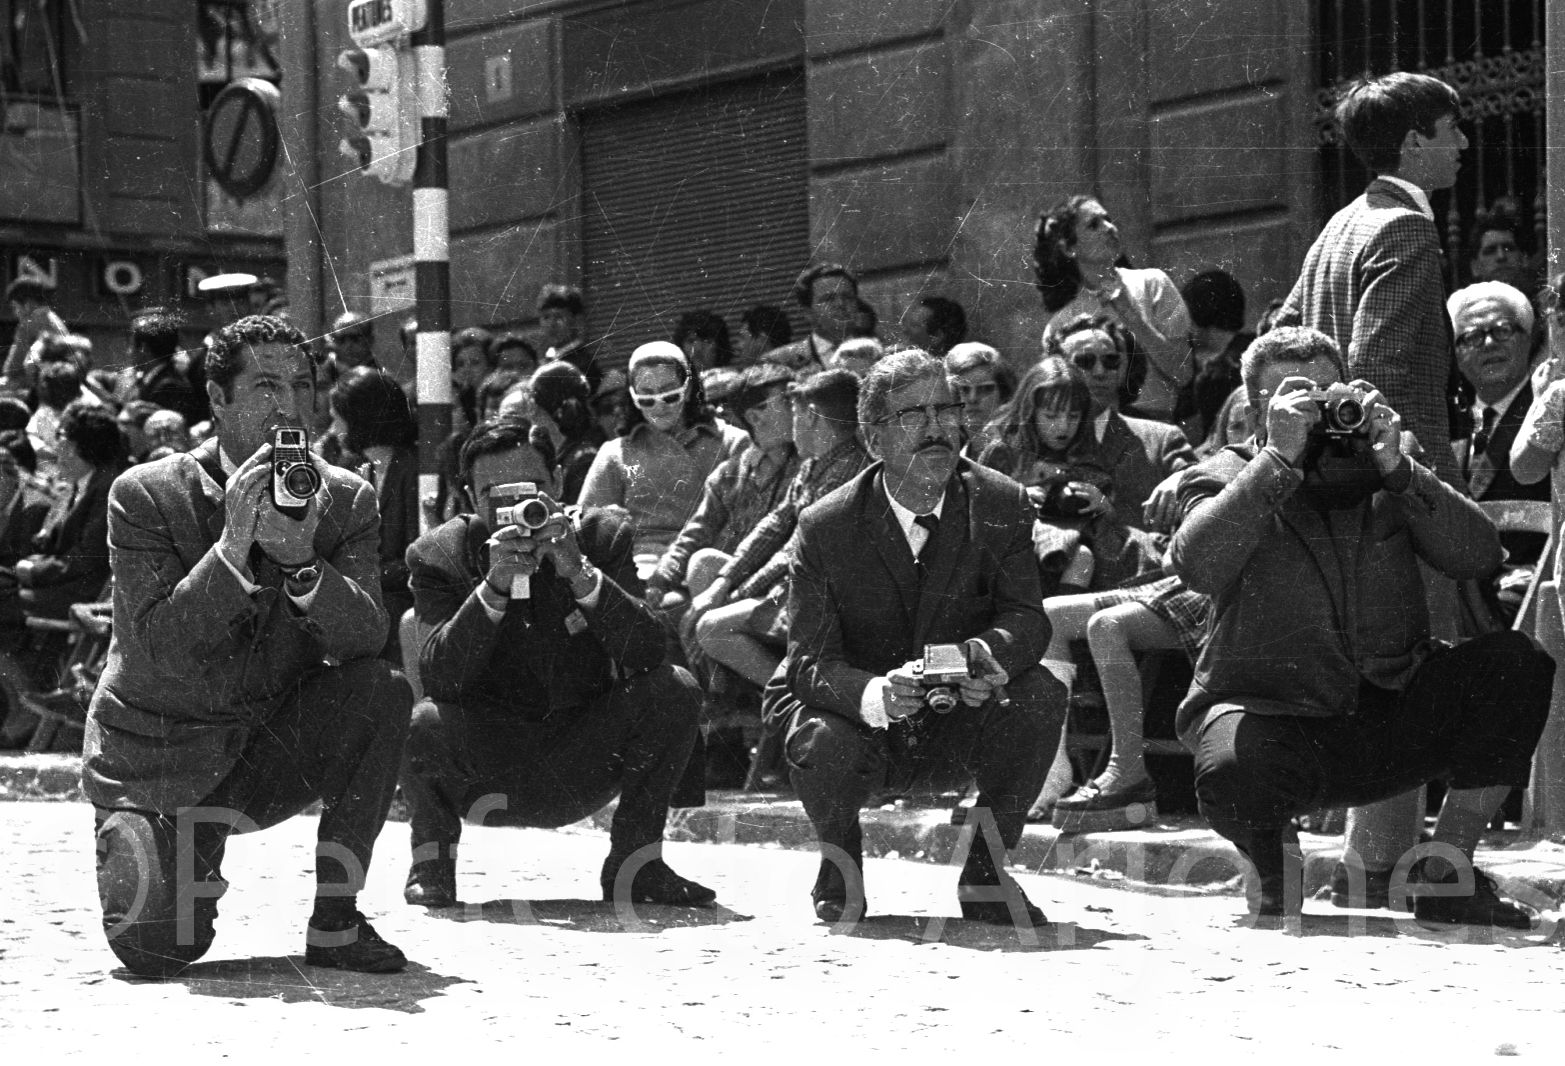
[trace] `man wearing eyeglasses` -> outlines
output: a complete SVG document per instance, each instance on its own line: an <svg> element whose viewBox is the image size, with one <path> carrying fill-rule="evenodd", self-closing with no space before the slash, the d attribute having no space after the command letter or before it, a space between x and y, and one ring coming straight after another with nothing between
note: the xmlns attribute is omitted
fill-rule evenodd
<svg viewBox="0 0 1565 1066"><path fill-rule="evenodd" d="M1520 291L1501 281L1483 281L1457 291L1446 302L1453 329L1459 370L1476 395L1471 408L1471 436L1452 444L1471 496L1478 500L1549 500L1550 492L1547 480L1524 485L1511 473L1510 452L1534 398L1530 383L1530 351L1534 315L1530 303ZM1511 532L1501 534L1508 560L1498 579L1499 601L1504 613L1514 615L1544 544L1542 534Z"/></svg>
<svg viewBox="0 0 1565 1066"><path fill-rule="evenodd" d="M879 793L931 794L977 781L981 793L971 821L980 827L957 883L964 918L1030 928L1047 920L1004 869L1005 851L1019 842L1030 802L1039 792L1064 714L1064 687L1038 666L1049 633L1031 541L1032 509L1019 484L959 457L963 405L956 401L942 361L918 349L889 356L872 367L860 388L858 416L876 463L802 513L790 573L788 658L768 685L763 708L771 721L787 724L786 757L794 786L821 841L821 867L811 894L818 919L833 923L857 921L866 912L859 810ZM932 697L918 674L929 645L966 657L968 668L946 683L952 707Z"/></svg>

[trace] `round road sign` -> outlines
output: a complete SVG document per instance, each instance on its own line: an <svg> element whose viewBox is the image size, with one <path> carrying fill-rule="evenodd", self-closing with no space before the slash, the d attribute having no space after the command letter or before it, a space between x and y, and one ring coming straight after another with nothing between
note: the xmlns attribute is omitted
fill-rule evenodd
<svg viewBox="0 0 1565 1066"><path fill-rule="evenodd" d="M209 174L225 192L242 200L265 187L274 172L279 154L280 136L277 115L280 95L275 83L253 77L236 80L221 91L208 111L205 124L204 159Z"/></svg>

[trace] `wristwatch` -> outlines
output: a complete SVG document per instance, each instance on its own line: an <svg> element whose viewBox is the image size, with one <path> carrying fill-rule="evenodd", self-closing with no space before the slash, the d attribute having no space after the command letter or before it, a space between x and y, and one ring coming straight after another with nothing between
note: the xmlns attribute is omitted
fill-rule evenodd
<svg viewBox="0 0 1565 1066"><path fill-rule="evenodd" d="M321 573L319 560L313 558L305 563L293 567L281 566L285 581L307 587L313 586L320 577Z"/></svg>

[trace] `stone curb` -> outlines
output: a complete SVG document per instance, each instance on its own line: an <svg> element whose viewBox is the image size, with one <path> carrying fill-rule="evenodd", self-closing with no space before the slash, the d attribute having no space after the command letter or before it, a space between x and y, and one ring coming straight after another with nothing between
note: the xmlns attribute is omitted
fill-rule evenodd
<svg viewBox="0 0 1565 1066"><path fill-rule="evenodd" d="M1029 825L1013 857L1014 864L1033 872L1048 872L1137 885L1172 894L1210 894L1242 891L1243 862L1234 847L1195 818L1160 820L1155 827L1113 832L1065 833L1046 825ZM813 851L816 838L799 801L775 794L712 792L705 807L672 811L668 833L669 839L709 843L733 843ZM891 806L863 812L865 856L948 864L958 850L964 828L951 824L950 810ZM1493 834L1478 851L1478 863L1513 893L1524 886L1556 904L1565 899L1565 846L1548 842L1516 842L1511 834ZM0 753L0 801L83 801L79 780L80 758L72 755ZM1305 892L1310 896L1327 884L1342 847L1341 836L1302 834ZM612 803L575 828L606 832L616 808ZM391 820L407 820L399 799L390 814Z"/></svg>

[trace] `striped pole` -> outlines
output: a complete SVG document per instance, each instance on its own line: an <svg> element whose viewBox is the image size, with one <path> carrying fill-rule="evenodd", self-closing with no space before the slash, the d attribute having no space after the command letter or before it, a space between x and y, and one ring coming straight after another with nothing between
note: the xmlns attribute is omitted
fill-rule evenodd
<svg viewBox="0 0 1565 1066"><path fill-rule="evenodd" d="M444 0L427 0L427 20L423 29L411 35L417 74L417 95L421 140L417 147L413 194L415 295L417 323L416 371L419 438L419 500L434 500L438 489L438 450L452 430L450 370L450 291L447 137L448 129L448 96L446 80ZM431 519L427 507L419 508L426 531Z"/></svg>

